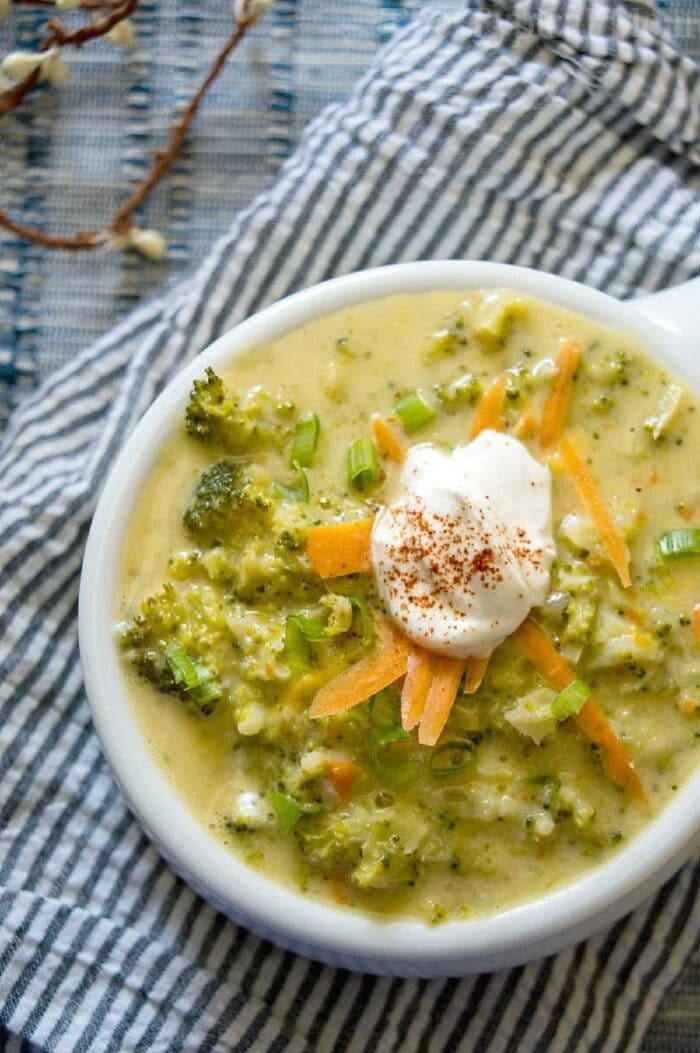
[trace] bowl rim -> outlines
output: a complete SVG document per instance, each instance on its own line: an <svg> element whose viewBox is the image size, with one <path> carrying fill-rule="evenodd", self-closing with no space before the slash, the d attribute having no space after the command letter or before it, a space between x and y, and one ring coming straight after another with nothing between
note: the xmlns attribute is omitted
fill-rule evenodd
<svg viewBox="0 0 700 1053"><path fill-rule="evenodd" d="M475 261L421 261L357 272L316 285L277 302L231 329L201 352L168 385L143 416L123 446L103 486L86 545L79 595L79 639L86 689L94 723L105 754L127 803L164 856L200 893L239 922L277 942L329 961L343 955L351 966L377 971L386 966L467 971L521 962L551 952L603 928L635 907L688 857L700 832L700 769L648 825L607 860L564 886L486 917L447 921L434 928L417 919L386 918L313 900L251 867L200 824L163 773L139 729L114 641L115 607L123 545L133 504L181 416L192 381L206 366L230 364L237 356L317 318L354 304L403 293L507 287L578 312L613 329L624 329L700 392L700 366L686 345L633 307L586 286L526 268Z"/></svg>

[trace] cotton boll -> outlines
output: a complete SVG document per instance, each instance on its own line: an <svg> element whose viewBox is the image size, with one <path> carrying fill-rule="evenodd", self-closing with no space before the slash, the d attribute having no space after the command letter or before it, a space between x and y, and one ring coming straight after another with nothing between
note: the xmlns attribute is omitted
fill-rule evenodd
<svg viewBox="0 0 700 1053"><path fill-rule="evenodd" d="M134 249L143 256L150 260L162 260L167 250L167 243L160 231L143 230L138 226L134 226L122 236L113 238L112 243L113 249Z"/></svg>
<svg viewBox="0 0 700 1053"><path fill-rule="evenodd" d="M58 53L49 55L46 61L41 65L41 79L46 81L55 87L63 87L68 83L70 76L69 70L66 64Z"/></svg>
<svg viewBox="0 0 700 1053"><path fill-rule="evenodd" d="M257 20L272 4L272 0L234 0L233 10L235 21L239 23L249 22Z"/></svg>
<svg viewBox="0 0 700 1053"><path fill-rule="evenodd" d="M0 74L15 82L23 79L39 69L51 53L14 51L5 56L0 66Z"/></svg>
<svg viewBox="0 0 700 1053"><path fill-rule="evenodd" d="M136 34L133 25L129 20L125 19L114 26L109 32L104 35L104 39L113 45L127 49L133 48L136 43Z"/></svg>

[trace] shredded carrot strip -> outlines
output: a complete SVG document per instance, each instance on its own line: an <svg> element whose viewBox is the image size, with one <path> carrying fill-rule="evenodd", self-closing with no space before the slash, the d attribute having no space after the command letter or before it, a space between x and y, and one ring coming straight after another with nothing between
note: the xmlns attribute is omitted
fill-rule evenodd
<svg viewBox="0 0 700 1053"><path fill-rule="evenodd" d="M420 721L418 739L422 745L433 746L438 740L448 718L464 673L464 660L435 655L433 669L433 676L425 706Z"/></svg>
<svg viewBox="0 0 700 1053"><path fill-rule="evenodd" d="M432 679L433 671L434 655L419 647L414 647L408 659L407 671L401 695L401 720L404 730L410 731L419 723L424 710Z"/></svg>
<svg viewBox="0 0 700 1053"><path fill-rule="evenodd" d="M564 434L560 444L560 451L563 464L571 476L578 490L581 499L596 527L609 559L617 572L623 587L629 587L631 583L629 568L629 553L624 539L613 519L584 460L569 437Z"/></svg>
<svg viewBox="0 0 700 1053"><path fill-rule="evenodd" d="M349 574L369 572L371 568L370 551L370 535L372 527L372 520L366 519L319 525L308 530L306 551L314 570L324 579L337 577Z"/></svg>
<svg viewBox="0 0 700 1053"><path fill-rule="evenodd" d="M581 344L575 340L566 340L561 345L556 358L557 373L554 380L551 392L545 403L540 432L540 442L543 447L548 447L560 439L563 431L573 391L573 382L581 351Z"/></svg>
<svg viewBox="0 0 700 1053"><path fill-rule="evenodd" d="M485 675L489 661L489 657L483 658L470 657L466 660L465 673L465 681L463 690L465 694L472 694L476 692L481 684Z"/></svg>
<svg viewBox="0 0 700 1053"><path fill-rule="evenodd" d="M697 711L697 706L695 700L689 696L684 696L678 705L681 713L686 716L693 716Z"/></svg>
<svg viewBox="0 0 700 1053"><path fill-rule="evenodd" d="M378 648L373 654L353 665L325 684L316 694L309 710L309 717L315 718L328 716L345 711L360 703L405 675L412 646L406 638L391 626L387 619L377 619L376 627L379 638Z"/></svg>
<svg viewBox="0 0 700 1053"><path fill-rule="evenodd" d="M538 430L537 421L532 413L526 412L521 415L516 424L514 429L515 435L519 438L530 438L534 437Z"/></svg>
<svg viewBox="0 0 700 1053"><path fill-rule="evenodd" d="M586 737L599 748L604 768L613 781L641 800L647 800L646 792L632 760L595 699L589 698L576 715L572 718ZM565 689L576 677L574 671L556 649L548 636L533 619L527 618L512 636L542 675L546 677L559 692Z"/></svg>
<svg viewBox="0 0 700 1053"><path fill-rule="evenodd" d="M341 800L345 800L349 795L359 773L359 768L357 764L350 760L329 758L325 763L325 767L334 790L337 795Z"/></svg>
<svg viewBox="0 0 700 1053"><path fill-rule="evenodd" d="M700 603L694 605L691 616L693 633L695 643L700 645Z"/></svg>
<svg viewBox="0 0 700 1053"><path fill-rule="evenodd" d="M404 458L404 450L401 444L395 435L389 423L379 416L373 417L371 425L373 436L382 455L397 463L401 463Z"/></svg>
<svg viewBox="0 0 700 1053"><path fill-rule="evenodd" d="M556 649L548 636L533 619L528 616L512 636L526 655L539 671L552 685L558 692L563 690L576 678L569 665Z"/></svg>
<svg viewBox="0 0 700 1053"><path fill-rule="evenodd" d="M645 788L626 749L619 739L599 705L594 698L589 698L578 713L573 718L578 727L589 740L599 748L604 767L613 781L640 800L648 801Z"/></svg>
<svg viewBox="0 0 700 1053"><path fill-rule="evenodd" d="M506 375L501 373L494 381L482 397L471 425L470 434L471 439L476 438L483 430L490 429L502 431L504 427L504 422L501 416L505 394L506 382Z"/></svg>

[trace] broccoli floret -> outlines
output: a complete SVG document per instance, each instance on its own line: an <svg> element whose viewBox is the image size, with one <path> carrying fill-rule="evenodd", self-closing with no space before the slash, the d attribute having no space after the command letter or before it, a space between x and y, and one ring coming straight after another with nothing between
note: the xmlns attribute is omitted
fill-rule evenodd
<svg viewBox="0 0 700 1053"><path fill-rule="evenodd" d="M184 610L172 583L166 583L160 592L148 596L142 601L139 611L123 629L120 636L123 647L142 650L150 646L157 647L159 642L175 635L184 618Z"/></svg>
<svg viewBox="0 0 700 1053"><path fill-rule="evenodd" d="M224 543L254 530L259 530L268 519L271 511L271 500L246 472L241 465L220 461L204 472L198 483L191 502L184 514L183 521L187 530L196 540L210 544Z"/></svg>
<svg viewBox="0 0 700 1053"><path fill-rule="evenodd" d="M483 392L483 386L480 380L472 374L467 373L448 384L437 385L434 390L444 410L451 414L458 412L461 408L467 405L474 405L480 398Z"/></svg>
<svg viewBox="0 0 700 1053"><path fill-rule="evenodd" d="M407 846L398 833L392 833L384 840L370 839L363 845L361 861L352 872L351 880L361 888L386 889L401 886L412 886L416 884L419 872L419 857L416 851Z"/></svg>
<svg viewBox="0 0 700 1053"><path fill-rule="evenodd" d="M166 583L161 591L146 598L142 603L139 611L121 632L120 643L137 672L159 691L176 695L201 712L210 713L222 692L211 671L186 652L176 636L185 618L185 610L172 583Z"/></svg>
<svg viewBox="0 0 700 1053"><path fill-rule="evenodd" d="M201 442L217 446L230 453L237 454L248 453L268 448L281 449L292 435L292 422L295 405L281 393L272 394L260 388L254 388L242 400L229 390L213 369L208 368L204 379L194 381L185 415L185 425L189 435Z"/></svg>
<svg viewBox="0 0 700 1053"><path fill-rule="evenodd" d="M583 356L580 369L589 375L593 381L600 385L607 385L611 387L620 386L627 386L630 382L630 371L632 363L628 354L624 349L618 349L613 352L607 352L598 356Z"/></svg>
<svg viewBox="0 0 700 1053"><path fill-rule="evenodd" d="M352 883L361 888L382 890L414 884L418 881L421 860L446 862L447 850L441 839L432 838L426 819L418 809L409 807L401 814L393 807L383 809L379 818L374 807L357 800L347 805L342 812L310 816L293 831L299 846L308 863L327 873L342 870Z"/></svg>
<svg viewBox="0 0 700 1053"><path fill-rule="evenodd" d="M506 290L496 290L485 295L477 307L472 327L473 333L487 349L496 350L502 347L514 321L527 316L530 307L525 299Z"/></svg>
<svg viewBox="0 0 700 1053"><path fill-rule="evenodd" d="M303 855L311 865L329 873L336 871L351 872L361 859L361 842L349 833L346 816L338 816L322 813L318 815L313 815L294 829L294 836Z"/></svg>

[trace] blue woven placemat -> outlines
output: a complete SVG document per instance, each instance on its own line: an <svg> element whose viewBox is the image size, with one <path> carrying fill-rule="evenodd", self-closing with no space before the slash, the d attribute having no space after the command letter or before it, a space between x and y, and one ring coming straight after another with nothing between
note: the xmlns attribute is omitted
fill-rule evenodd
<svg viewBox="0 0 700 1053"><path fill-rule="evenodd" d="M420 7L419 0L357 0L351 5L335 0L278 0L262 31L247 41L209 99L173 177L146 208L142 223L163 230L171 244L168 259L158 266L125 254L81 257L51 254L0 234L0 420L21 393L109 327L138 301L197 261L235 213L273 178L282 160L291 152L304 125L323 105L344 96L377 48ZM73 83L59 93L43 92L0 128L0 202L16 214L61 231L98 224L113 209L125 185L139 177L148 147L158 142L174 108L189 95L229 25L230 5L219 0L143 0L136 20L139 43L134 52L124 53L102 44L77 55L72 63ZM646 1053L683 1053L700 1049L700 1009L696 1004L700 970L699 960L689 968L651 1028L645 1043ZM662 6L669 25L687 52L700 57L700 3L696 0L670 0ZM43 14L23 5L0 28L0 53L16 45L31 47L37 40ZM442 0L439 7L458 8L457 0Z"/></svg>

